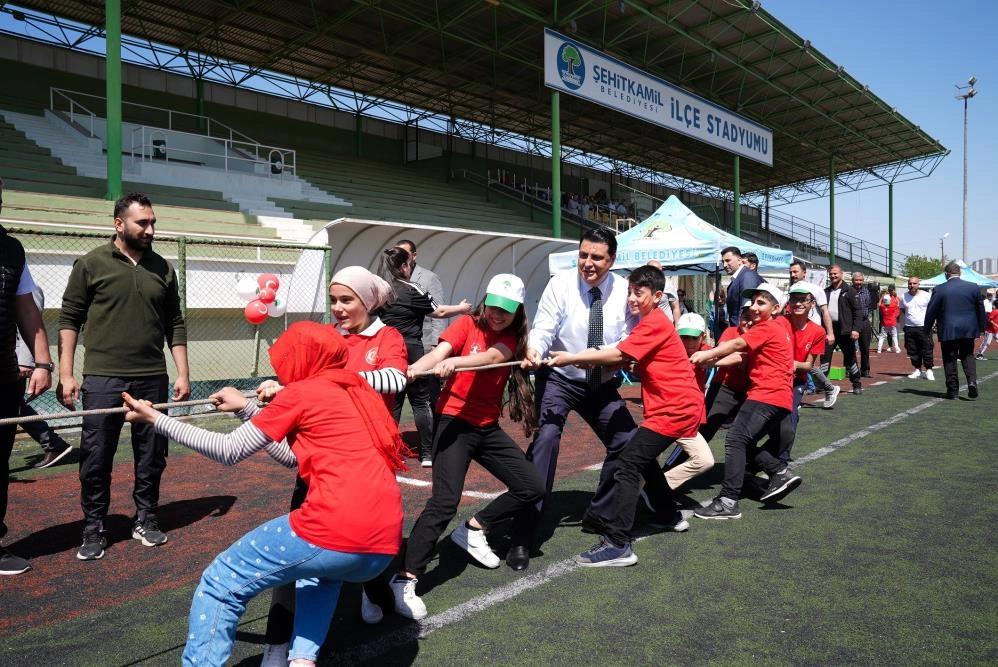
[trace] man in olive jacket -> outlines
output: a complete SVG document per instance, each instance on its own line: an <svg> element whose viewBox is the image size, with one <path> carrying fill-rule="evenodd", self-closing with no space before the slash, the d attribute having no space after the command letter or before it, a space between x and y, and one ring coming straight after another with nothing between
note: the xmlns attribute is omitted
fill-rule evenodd
<svg viewBox="0 0 998 667"><path fill-rule="evenodd" d="M178 374L173 389L173 400L182 401L190 395L186 329L180 306L176 273L167 261L152 250L156 219L148 197L134 192L116 201L114 211L115 234L110 242L93 250L75 261L63 298L59 324L60 381L56 391L61 402L71 409L81 394L84 410L122 406L122 391L155 403L167 400L168 380L163 346L165 341L171 350ZM111 474L124 414L84 416L81 434L80 462L81 502L85 521L82 544L76 555L82 561L102 558L107 542L104 523L110 504ZM157 522L160 481L166 466L167 437L157 435L151 425L131 424L135 474L133 497L137 510L131 536L146 546L158 546L168 541ZM82 387L74 378L74 352L82 328L85 348Z"/></svg>

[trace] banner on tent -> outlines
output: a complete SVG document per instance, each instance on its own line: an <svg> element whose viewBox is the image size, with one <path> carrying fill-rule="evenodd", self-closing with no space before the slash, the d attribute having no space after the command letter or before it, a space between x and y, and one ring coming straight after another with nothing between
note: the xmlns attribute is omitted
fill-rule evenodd
<svg viewBox="0 0 998 667"><path fill-rule="evenodd" d="M544 42L545 85L674 131L769 166L773 166L772 131L767 128L625 63L549 29L545 29Z"/></svg>

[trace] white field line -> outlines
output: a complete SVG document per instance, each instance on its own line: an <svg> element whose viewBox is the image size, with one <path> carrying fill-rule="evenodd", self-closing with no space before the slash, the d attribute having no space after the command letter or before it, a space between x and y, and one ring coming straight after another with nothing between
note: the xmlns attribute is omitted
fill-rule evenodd
<svg viewBox="0 0 998 667"><path fill-rule="evenodd" d="M449 609L407 626L383 635L372 641L337 655L337 661L346 664L371 660L405 643L426 637L433 632L458 622L518 595L546 584L574 571L577 567L572 558L553 563L541 572L523 577ZM824 457L866 436L898 423L944 401L942 398L935 398L857 431L796 460L793 464L796 468ZM977 379L979 384L998 377L998 371ZM586 469L598 469L602 466L592 466ZM960 391L965 391L967 386L962 386ZM646 539L641 536L634 541ZM684 512L684 517L688 517L688 512Z"/></svg>

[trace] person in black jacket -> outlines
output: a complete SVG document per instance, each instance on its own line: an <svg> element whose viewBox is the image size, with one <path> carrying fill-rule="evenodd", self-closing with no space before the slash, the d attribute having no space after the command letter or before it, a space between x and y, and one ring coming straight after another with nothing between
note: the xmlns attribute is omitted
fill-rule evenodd
<svg viewBox="0 0 998 667"><path fill-rule="evenodd" d="M862 394L861 374L856 359L856 345L860 338L858 313L859 307L856 290L844 282L842 267L838 265L832 265L828 271L830 283L825 289L828 300L829 311L832 321L836 344L827 346L821 361L821 371L827 375L835 348L841 349L843 356L843 365L847 370L854 394Z"/></svg>

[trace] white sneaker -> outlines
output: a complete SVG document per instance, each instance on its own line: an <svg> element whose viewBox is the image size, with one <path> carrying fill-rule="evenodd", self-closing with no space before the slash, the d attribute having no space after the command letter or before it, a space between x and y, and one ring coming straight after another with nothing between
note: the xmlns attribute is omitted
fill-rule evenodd
<svg viewBox="0 0 998 667"><path fill-rule="evenodd" d="M899 347L897 348L895 348L895 353L900 354L902 351Z"/></svg>
<svg viewBox="0 0 998 667"><path fill-rule="evenodd" d="M907 376L910 379L920 379L925 377L924 373L920 369L915 369L912 373Z"/></svg>
<svg viewBox="0 0 998 667"><path fill-rule="evenodd" d="M432 459L428 458L425 458L421 460L421 467L424 468L432 468Z"/></svg>
<svg viewBox="0 0 998 667"><path fill-rule="evenodd" d="M832 385L832 391L826 392L826 396L825 400L822 405L823 409L830 409L834 406L841 391L841 387L836 385Z"/></svg>
<svg viewBox="0 0 998 667"><path fill-rule="evenodd" d="M289 662L288 655L290 646L288 642L283 644L273 645L265 644L261 665L261 667L287 667Z"/></svg>
<svg viewBox="0 0 998 667"><path fill-rule="evenodd" d="M924 378L928 380L929 381L933 381L935 380L933 372L931 369L927 369L924 373Z"/></svg>
<svg viewBox="0 0 998 667"><path fill-rule="evenodd" d="M365 624L378 624L383 620L384 616L382 608L370 600L365 591L362 591L361 608L361 617Z"/></svg>
<svg viewBox="0 0 998 667"><path fill-rule="evenodd" d="M451 540L466 551L478 562L487 568L494 569L500 566L502 560L490 549L483 530L470 530L464 522L451 534Z"/></svg>
<svg viewBox="0 0 998 667"><path fill-rule="evenodd" d="M396 574L389 581L389 585L392 590L394 598L394 608L397 613L407 618L418 620L425 618L428 614L426 606L421 599L415 592L417 579L412 579Z"/></svg>

